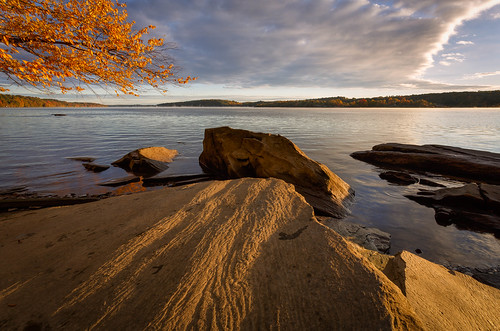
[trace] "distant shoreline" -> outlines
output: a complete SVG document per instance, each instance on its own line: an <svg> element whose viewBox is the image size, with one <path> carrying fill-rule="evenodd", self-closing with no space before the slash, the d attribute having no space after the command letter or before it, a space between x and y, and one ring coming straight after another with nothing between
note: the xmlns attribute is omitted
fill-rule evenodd
<svg viewBox="0 0 500 331"><path fill-rule="evenodd" d="M205 99L177 102L162 103L155 105L142 105L138 104L128 105L106 105L94 103L60 101L55 99L46 99L16 95L0 94L0 107L9 108L50 107L109 107L113 108L120 107L248 107L261 108L265 107L274 108L477 108L500 108L500 90L493 91L461 92L452 92L399 96L393 96L366 98L329 97L312 99L243 102L221 99Z"/></svg>

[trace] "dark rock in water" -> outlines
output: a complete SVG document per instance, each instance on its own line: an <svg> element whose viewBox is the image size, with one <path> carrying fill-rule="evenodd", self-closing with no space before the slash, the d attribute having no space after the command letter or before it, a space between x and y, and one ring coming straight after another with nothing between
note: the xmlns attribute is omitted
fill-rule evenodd
<svg viewBox="0 0 500 331"><path fill-rule="evenodd" d="M364 151L352 153L351 156L356 159L380 166L392 169L409 169L424 172L429 172L472 181L479 181L494 184L500 184L500 154L488 152L441 145L426 145L420 146L403 144L389 143L374 146L371 151Z"/></svg>
<svg viewBox="0 0 500 331"><path fill-rule="evenodd" d="M83 163L83 165L87 170L95 172L101 172L106 170L110 168L110 166L106 165L100 165L92 163Z"/></svg>
<svg viewBox="0 0 500 331"><path fill-rule="evenodd" d="M207 174L194 174L190 175L169 176L163 177L156 177L144 178L143 183L143 187L166 186L178 186L195 183L206 181L215 179L213 177Z"/></svg>
<svg viewBox="0 0 500 331"><path fill-rule="evenodd" d="M234 129L227 127L206 129L203 144L203 151L199 158L200 165L205 172L213 174L220 178L230 178L253 177L263 178L274 177L295 185L296 191L305 197L306 201L313 206L317 213L330 216L341 217L347 214L346 203L352 200L353 192L349 185L331 171L324 165L309 158L294 144L283 136Z"/></svg>
<svg viewBox="0 0 500 331"><path fill-rule="evenodd" d="M166 163L172 162L173 158L178 154L177 150L173 150L162 147L148 147L135 150L127 154L118 160L112 163L112 165L120 167L127 171L133 172L136 175L151 176L160 172L168 168L168 164Z"/></svg>
<svg viewBox="0 0 500 331"><path fill-rule="evenodd" d="M496 185L482 184L471 183L461 187L441 189L434 191L424 191L420 192L416 195L406 195L410 199L416 201L426 206L434 208L436 212L435 217L437 223L444 226L452 224L456 224L460 228L476 231L489 232L494 233L496 237L500 237L500 186Z"/></svg>
<svg viewBox="0 0 500 331"><path fill-rule="evenodd" d="M66 159L74 160L75 161L86 162L91 163L89 162L94 162L96 159L97 158L89 157L66 157Z"/></svg>
<svg viewBox="0 0 500 331"><path fill-rule="evenodd" d="M382 253L387 254L389 253L391 245L390 243L391 235L376 228L370 228L342 219L336 219L325 217L316 217L319 221L339 234L346 239L355 243L365 248Z"/></svg>
<svg viewBox="0 0 500 331"><path fill-rule="evenodd" d="M418 179L414 177L407 173L401 172L392 171L388 171L380 174L379 175L380 178L388 181L388 182L400 185L409 185L414 184L418 182Z"/></svg>

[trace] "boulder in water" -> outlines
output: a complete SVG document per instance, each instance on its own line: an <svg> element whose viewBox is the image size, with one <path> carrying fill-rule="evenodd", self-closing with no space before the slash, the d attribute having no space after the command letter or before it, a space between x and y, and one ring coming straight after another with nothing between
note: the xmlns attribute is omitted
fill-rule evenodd
<svg viewBox="0 0 500 331"><path fill-rule="evenodd" d="M177 150L168 149L164 147L148 147L135 150L127 154L118 160L112 163L112 165L120 167L137 175L151 176L160 172L168 168L168 163L172 161L174 157L178 154Z"/></svg>
<svg viewBox="0 0 500 331"><path fill-rule="evenodd" d="M267 178L271 177L281 179L294 185L296 189L314 208L318 214L342 218L347 214L346 203L352 199L353 191L349 185L324 165L309 158L293 143L283 136L235 129L227 127L216 128L206 129L203 144L203 151L199 158L200 165L205 172L214 174L220 178L235 178L250 177Z"/></svg>

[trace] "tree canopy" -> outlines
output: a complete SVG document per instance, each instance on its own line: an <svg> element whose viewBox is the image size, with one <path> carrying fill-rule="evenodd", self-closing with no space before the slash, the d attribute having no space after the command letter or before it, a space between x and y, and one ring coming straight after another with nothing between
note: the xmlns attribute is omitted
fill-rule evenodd
<svg viewBox="0 0 500 331"><path fill-rule="evenodd" d="M12 81L21 84L29 84L36 87L58 88L64 93L70 90L83 90L83 86L99 85L113 90L118 94L137 94L139 85L149 85L160 90L166 83L176 83L183 84L195 79L190 77L179 77L167 55L163 39L154 38L144 39L154 26L134 30L134 22L129 22L125 5L113 0L0 0L0 71ZM0 87L0 92L8 89Z"/></svg>

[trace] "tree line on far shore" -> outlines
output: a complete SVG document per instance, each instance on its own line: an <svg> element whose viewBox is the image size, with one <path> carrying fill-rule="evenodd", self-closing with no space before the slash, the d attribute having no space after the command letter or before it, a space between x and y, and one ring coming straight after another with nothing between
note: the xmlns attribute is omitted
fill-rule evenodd
<svg viewBox="0 0 500 331"><path fill-rule="evenodd" d="M268 101L246 102L240 102L228 100L214 99L195 100L183 102L164 103L157 105L165 107L185 106L206 107L312 107L413 107L417 108L428 107L500 107L500 90L495 91L457 92L436 93L404 96L394 96L367 98L357 98L333 97L313 99L297 100Z"/></svg>
<svg viewBox="0 0 500 331"><path fill-rule="evenodd" d="M14 108L21 107L99 107L104 105L92 103L68 102L51 99L46 99L35 97L31 97L15 95L4 94L0 94L0 107L10 107Z"/></svg>
<svg viewBox="0 0 500 331"><path fill-rule="evenodd" d="M337 107L354 107L358 108L373 107L406 107L410 108L441 107L500 107L500 90L495 91L461 92L454 92L401 96L395 96L368 98L357 98L335 97L313 99L272 101L240 102L230 100L212 99L208 99L158 104L159 107L181 107L185 106L200 107L285 107L289 108L298 107L316 107L320 108ZM68 102L51 99L46 99L16 95L0 94L0 107L101 107L104 105L93 103Z"/></svg>

